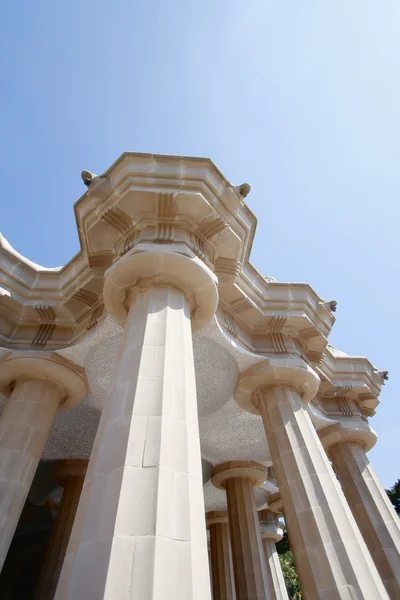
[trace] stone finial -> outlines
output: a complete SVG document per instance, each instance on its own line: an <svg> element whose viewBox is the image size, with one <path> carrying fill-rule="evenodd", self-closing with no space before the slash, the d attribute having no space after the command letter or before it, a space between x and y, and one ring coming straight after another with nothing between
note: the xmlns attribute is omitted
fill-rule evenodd
<svg viewBox="0 0 400 600"><path fill-rule="evenodd" d="M333 300L329 301L324 301L319 303L319 304L332 312L336 312L337 306L337 301Z"/></svg>
<svg viewBox="0 0 400 600"><path fill-rule="evenodd" d="M250 192L251 191L251 187L248 183L244 183L240 185L235 187L234 186L234 191L243 198L246 198Z"/></svg>
<svg viewBox="0 0 400 600"><path fill-rule="evenodd" d="M244 198L247 197L251 190L251 188L250 184L246 183L244 183L239 187L239 191L240 195Z"/></svg>
<svg viewBox="0 0 400 600"><path fill-rule="evenodd" d="M388 380L389 378L389 373L387 370L381 371L383 370L374 370L374 374L381 378L383 381L383 382Z"/></svg>
<svg viewBox="0 0 400 600"><path fill-rule="evenodd" d="M83 170L81 173L81 177L85 185L88 187L92 184L94 179L97 178L97 175L87 170Z"/></svg>

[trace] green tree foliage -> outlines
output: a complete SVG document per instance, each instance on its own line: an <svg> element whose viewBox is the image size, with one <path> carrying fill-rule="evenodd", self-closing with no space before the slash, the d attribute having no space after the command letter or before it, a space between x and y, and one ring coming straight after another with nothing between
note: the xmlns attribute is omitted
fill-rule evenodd
<svg viewBox="0 0 400 600"><path fill-rule="evenodd" d="M397 514L400 515L400 479L398 479L391 489L387 490L386 491L387 494L392 504L395 509Z"/></svg>
<svg viewBox="0 0 400 600"><path fill-rule="evenodd" d="M289 550L283 554L280 554L279 557L285 582L290 600L301 600L303 597L301 592L298 578L294 563L292 551Z"/></svg>
<svg viewBox="0 0 400 600"><path fill-rule="evenodd" d="M283 538L276 545L277 550L281 564L282 570L290 600L301 600L303 597L300 589L300 585L295 567L293 556L290 546L288 536L285 525L281 524L284 531Z"/></svg>

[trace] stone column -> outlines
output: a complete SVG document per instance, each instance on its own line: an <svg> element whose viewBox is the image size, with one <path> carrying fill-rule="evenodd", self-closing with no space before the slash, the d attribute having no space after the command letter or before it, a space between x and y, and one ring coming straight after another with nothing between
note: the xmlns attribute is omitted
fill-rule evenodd
<svg viewBox="0 0 400 600"><path fill-rule="evenodd" d="M280 526L278 517L270 510L265 509L258 512L260 523L261 535L263 543L267 569L269 598L272 600L289 600L280 562L275 543L282 539L283 535L283 531Z"/></svg>
<svg viewBox="0 0 400 600"><path fill-rule="evenodd" d="M118 260L107 272L103 294L107 310L118 322L125 321L124 332L108 398L104 407L56 595L57 600L135 599L207 600L210 596L210 585L205 520L192 339L192 328L199 328L212 317L217 305L215 278L199 259L172 252L166 244L158 250L133 251Z"/></svg>
<svg viewBox="0 0 400 600"><path fill-rule="evenodd" d="M54 353L12 352L0 363L0 390L6 393L12 391L0 418L0 568L2 568L21 513L57 411L59 407L71 407L77 404L87 395L87 385L82 368Z"/></svg>
<svg viewBox="0 0 400 600"><path fill-rule="evenodd" d="M389 595L392 600L398 600L400 596L400 520L390 502L366 455L365 448L368 443L368 438L362 435L362 429L354 430L342 429L335 425L319 432L322 442L328 453L350 507Z"/></svg>
<svg viewBox="0 0 400 600"><path fill-rule="evenodd" d="M254 488L262 485L266 476L266 468L261 464L250 461L230 461L217 466L213 470L212 482L217 488L226 490L229 516L236 594L238 600L252 599L267 600L267 575L259 524L254 495Z"/></svg>
<svg viewBox="0 0 400 600"><path fill-rule="evenodd" d="M35 598L38 600L53 600L71 532L77 509L80 497L88 462L87 460L74 459L76 460L63 460L57 467L55 473L55 477L63 487L63 492L58 514L54 523L42 571Z"/></svg>
<svg viewBox="0 0 400 600"><path fill-rule="evenodd" d="M206 524L210 532L210 546L213 600L235 600L235 594L231 546L230 542L228 513L223 511L211 511L206 514Z"/></svg>
<svg viewBox="0 0 400 600"><path fill-rule="evenodd" d="M271 357L241 375L235 397L239 404L251 412L261 414L283 503L285 519L303 593L306 598L330 600L354 598L367 600L388 599L387 594L338 483L309 416L306 405L314 396L318 389L319 379L312 369L299 359L290 356L281 358Z"/></svg>

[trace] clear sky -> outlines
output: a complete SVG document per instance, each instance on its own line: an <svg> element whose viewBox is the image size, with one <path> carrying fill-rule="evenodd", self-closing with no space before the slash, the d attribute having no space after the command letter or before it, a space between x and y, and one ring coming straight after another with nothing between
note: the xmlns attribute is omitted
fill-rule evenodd
<svg viewBox="0 0 400 600"><path fill-rule="evenodd" d="M348 354L365 355L380 368L391 372L372 425L379 434L378 444L369 455L386 488L399 477L400 400L399 321L397 303L399 297L400 77L400 2L394 0L208 0L196 1L72 0L64 1L4 2L0 24L0 120L1 232L20 253L45 266L62 265L79 250L72 205L85 190L80 178L81 169L102 173L124 150L211 157L235 185L247 180L253 188L247 201L259 220L251 261L263 273L284 281L308 281L322 297L338 301L337 319L330 341Z"/></svg>

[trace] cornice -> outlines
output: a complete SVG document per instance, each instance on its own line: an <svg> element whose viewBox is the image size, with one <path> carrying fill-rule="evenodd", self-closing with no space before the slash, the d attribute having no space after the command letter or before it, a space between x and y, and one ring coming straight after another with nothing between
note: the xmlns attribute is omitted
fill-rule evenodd
<svg viewBox="0 0 400 600"><path fill-rule="evenodd" d="M236 187L229 182L210 159L130 153L124 153L101 177L85 172L84 176L89 188L74 205L80 248L79 252L62 268L47 269L31 262L17 253L4 239L0 240L0 344L9 348L65 348L83 339L105 316L102 294L104 272L137 244L183 243L217 275L219 292L219 320L228 335L237 336L245 347L257 353L270 352L282 353L291 350L313 365L321 365L329 333L335 320L332 306L317 295L309 285L302 283L282 283L261 275L249 261L257 220L243 200L251 188L246 184Z"/></svg>

